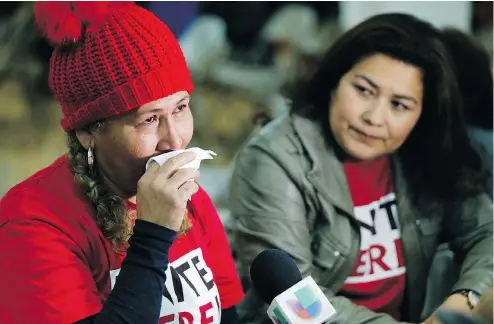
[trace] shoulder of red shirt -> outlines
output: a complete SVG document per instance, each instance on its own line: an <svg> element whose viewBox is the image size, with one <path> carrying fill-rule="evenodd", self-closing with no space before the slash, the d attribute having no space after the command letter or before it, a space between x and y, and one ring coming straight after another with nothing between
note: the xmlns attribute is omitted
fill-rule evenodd
<svg viewBox="0 0 494 324"><path fill-rule="evenodd" d="M67 156L63 155L54 161L52 164L36 173L12 188L4 195L0 201L0 225L8 221L22 221L31 218L39 219L50 222L51 221L58 222L57 218L63 218L61 215L76 209L83 210L87 210L90 215L91 207L86 201L82 191L78 187L73 180L73 176L69 168Z"/></svg>

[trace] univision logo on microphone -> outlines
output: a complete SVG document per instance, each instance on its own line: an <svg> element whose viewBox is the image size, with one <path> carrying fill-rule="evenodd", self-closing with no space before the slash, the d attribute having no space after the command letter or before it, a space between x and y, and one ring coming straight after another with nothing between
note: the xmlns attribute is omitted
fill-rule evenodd
<svg viewBox="0 0 494 324"><path fill-rule="evenodd" d="M309 276L281 294L276 297L271 304L268 310L268 314L274 323L279 324L304 323L314 323L320 324L329 320L336 312L319 287L311 277Z"/></svg>
<svg viewBox="0 0 494 324"><path fill-rule="evenodd" d="M291 309L295 312L297 316L303 319L314 319L318 317L321 313L322 305L319 299L316 294L309 285L307 285L294 292L296 299L291 299L287 300L287 303Z"/></svg>

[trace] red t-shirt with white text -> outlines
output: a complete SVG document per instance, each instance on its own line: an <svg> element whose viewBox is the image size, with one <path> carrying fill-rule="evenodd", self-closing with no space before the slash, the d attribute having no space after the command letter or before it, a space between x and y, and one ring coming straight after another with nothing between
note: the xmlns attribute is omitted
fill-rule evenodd
<svg viewBox="0 0 494 324"><path fill-rule="evenodd" d="M350 298L355 304L364 306L373 311L387 313L399 320L405 285L405 274L406 270L404 265L401 244L401 236L399 222L397 215L396 201L390 164L388 158L383 158L374 161L356 162L349 162L344 164L346 176L354 206L354 215L360 225L360 254L352 273L346 280L339 294Z"/></svg>
<svg viewBox="0 0 494 324"><path fill-rule="evenodd" d="M115 253L109 241L102 234L92 217L93 211L74 181L65 155L49 166L15 187L0 202L0 275L0 323L72 323L98 313L109 295L117 277L125 252ZM166 272L166 280L159 323L220 323L221 310L231 307L243 299L243 293L222 223L208 195L201 188L193 197L189 206L192 229L186 234L178 238L169 251L170 264Z"/></svg>

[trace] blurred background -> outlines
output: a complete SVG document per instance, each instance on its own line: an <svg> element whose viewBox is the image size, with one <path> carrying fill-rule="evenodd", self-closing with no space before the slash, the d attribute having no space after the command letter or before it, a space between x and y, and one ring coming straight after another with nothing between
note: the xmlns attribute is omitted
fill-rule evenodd
<svg viewBox="0 0 494 324"><path fill-rule="evenodd" d="M196 86L191 105L195 116L195 136L191 145L213 150L219 154L216 159L202 164L200 182L212 197L228 230L230 226L227 202L227 190L230 172L235 155L252 132L267 118L272 118L286 111L288 103L285 96L307 78L314 69L325 50L344 31L372 15L387 12L401 12L413 14L441 28L454 27L473 35L490 53L492 58L493 36L492 32L493 2L469 2L465 1L419 2L400 1L392 2L208 2L137 2L142 6L152 11L167 24L180 41ZM65 137L59 123L61 114L58 104L52 99L47 84L48 63L52 48L37 34L33 25L32 2L1 2L0 8L0 197L14 185L50 163L60 155L66 152Z"/></svg>

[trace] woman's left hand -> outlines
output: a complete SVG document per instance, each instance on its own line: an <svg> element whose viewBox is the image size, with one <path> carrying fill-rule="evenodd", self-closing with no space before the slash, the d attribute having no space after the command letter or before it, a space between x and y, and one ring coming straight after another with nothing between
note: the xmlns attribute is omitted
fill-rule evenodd
<svg viewBox="0 0 494 324"><path fill-rule="evenodd" d="M470 314L481 318L487 321L488 324L493 322L493 287L484 292L475 308L472 310L468 307L468 303L465 297L459 294L453 294L442 304L440 308L442 308L465 314ZM434 313L428 319L420 324L444 324L438 320Z"/></svg>
<svg viewBox="0 0 494 324"><path fill-rule="evenodd" d="M460 294L453 294L446 299L446 301L438 308L451 310L460 313L467 314L471 313L470 307L469 309L467 298ZM442 324L436 316L434 312L427 320L421 324Z"/></svg>
<svg viewBox="0 0 494 324"><path fill-rule="evenodd" d="M493 302L494 304L493 297L493 289L492 287L485 291L484 293L479 300L478 304L475 307L472 312L475 315L487 321L487 323L493 323L493 306L494 308Z"/></svg>

